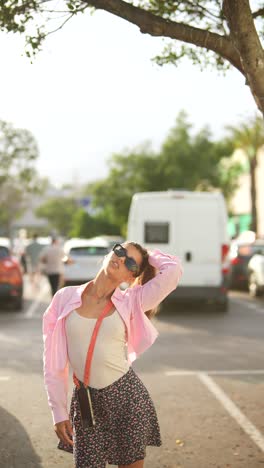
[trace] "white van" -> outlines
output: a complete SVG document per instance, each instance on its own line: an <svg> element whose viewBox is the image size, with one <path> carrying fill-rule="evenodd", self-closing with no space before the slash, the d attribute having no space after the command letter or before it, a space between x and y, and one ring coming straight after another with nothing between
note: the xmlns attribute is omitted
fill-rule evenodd
<svg viewBox="0 0 264 468"><path fill-rule="evenodd" d="M227 287L228 283L228 253L230 240L227 231L227 212L224 198L220 192L196 192L177 190L170 190L162 192L149 192L137 193L133 196L130 208L128 222L128 239L138 242L150 249L158 248L167 253L177 255L181 258L184 272L178 288L171 294L170 298L210 301L216 303L216 308L225 311L228 307Z"/></svg>

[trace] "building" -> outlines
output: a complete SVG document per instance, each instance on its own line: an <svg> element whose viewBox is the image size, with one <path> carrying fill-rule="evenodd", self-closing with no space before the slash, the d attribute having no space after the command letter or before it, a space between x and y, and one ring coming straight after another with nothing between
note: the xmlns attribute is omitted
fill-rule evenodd
<svg viewBox="0 0 264 468"><path fill-rule="evenodd" d="M237 161L241 162L245 169L245 173L240 176L239 187L235 193L230 203L230 209L234 215L230 217L229 229L231 235L236 235L246 230L250 230L251 216L250 176L248 172L248 162L243 152L239 150L235 152L234 157ZM264 237L264 147L258 152L258 166L256 172L257 205L258 219L258 235Z"/></svg>
<svg viewBox="0 0 264 468"><path fill-rule="evenodd" d="M22 229L24 229L27 231L45 232L48 228L48 223L47 219L38 217L35 214L35 210L51 198L68 197L72 195L72 190L68 189L58 189L50 185L46 190L43 195L33 195L28 198L28 206L26 210L21 217L18 218L12 225L12 237L16 237L18 232Z"/></svg>

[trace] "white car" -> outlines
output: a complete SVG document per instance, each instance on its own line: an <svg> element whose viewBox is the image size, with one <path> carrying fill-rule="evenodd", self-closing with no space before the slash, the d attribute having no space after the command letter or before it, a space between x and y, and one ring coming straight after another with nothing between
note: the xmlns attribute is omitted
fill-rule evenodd
<svg viewBox="0 0 264 468"><path fill-rule="evenodd" d="M3 246L9 249L11 249L11 243L9 239L10 238L4 237L0 237L0 242L1 246Z"/></svg>
<svg viewBox="0 0 264 468"><path fill-rule="evenodd" d="M111 249L108 241L99 237L98 238L86 239L76 239L78 238L71 239L65 242L64 247L65 257L64 261L65 265L64 272L64 286L84 283L94 278L102 265L104 257L108 254Z"/></svg>
<svg viewBox="0 0 264 468"><path fill-rule="evenodd" d="M248 282L249 292L252 297L260 296L264 294L264 246L257 253L252 256L248 264Z"/></svg>

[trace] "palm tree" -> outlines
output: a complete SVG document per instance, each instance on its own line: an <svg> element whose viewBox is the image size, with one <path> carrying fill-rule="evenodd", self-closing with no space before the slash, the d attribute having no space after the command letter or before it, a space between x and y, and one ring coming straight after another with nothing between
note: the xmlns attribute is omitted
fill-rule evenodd
<svg viewBox="0 0 264 468"><path fill-rule="evenodd" d="M257 196L256 177L256 170L258 166L258 151L264 144L264 127L263 118L256 116L245 122L241 123L239 127L228 127L234 147L243 150L248 162L250 175L250 184L251 206L251 230L258 234L258 217L256 200Z"/></svg>

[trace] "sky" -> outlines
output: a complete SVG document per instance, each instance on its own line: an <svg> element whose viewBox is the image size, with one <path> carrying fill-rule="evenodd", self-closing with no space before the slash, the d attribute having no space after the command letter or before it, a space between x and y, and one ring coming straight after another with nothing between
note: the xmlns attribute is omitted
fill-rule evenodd
<svg viewBox="0 0 264 468"><path fill-rule="evenodd" d="M63 29L48 37L42 50L32 62L24 55L24 39L17 35L0 34L1 85L0 90L0 119L12 122L15 126L29 129L37 140L40 154L36 166L40 176L47 177L57 187L67 183L80 184L103 178L108 174L107 161L113 153L121 153L126 149L131 149L151 140L154 150L158 149L174 125L178 113L183 109L187 112L195 131L208 124L215 138L222 137L226 125L235 125L256 113L256 105L242 75L234 69L224 76L215 71L202 71L187 61L176 67L169 65L159 67L150 60L162 51L164 44L163 39L141 34L136 26L105 12L97 12L92 15L87 14L74 18Z"/></svg>

